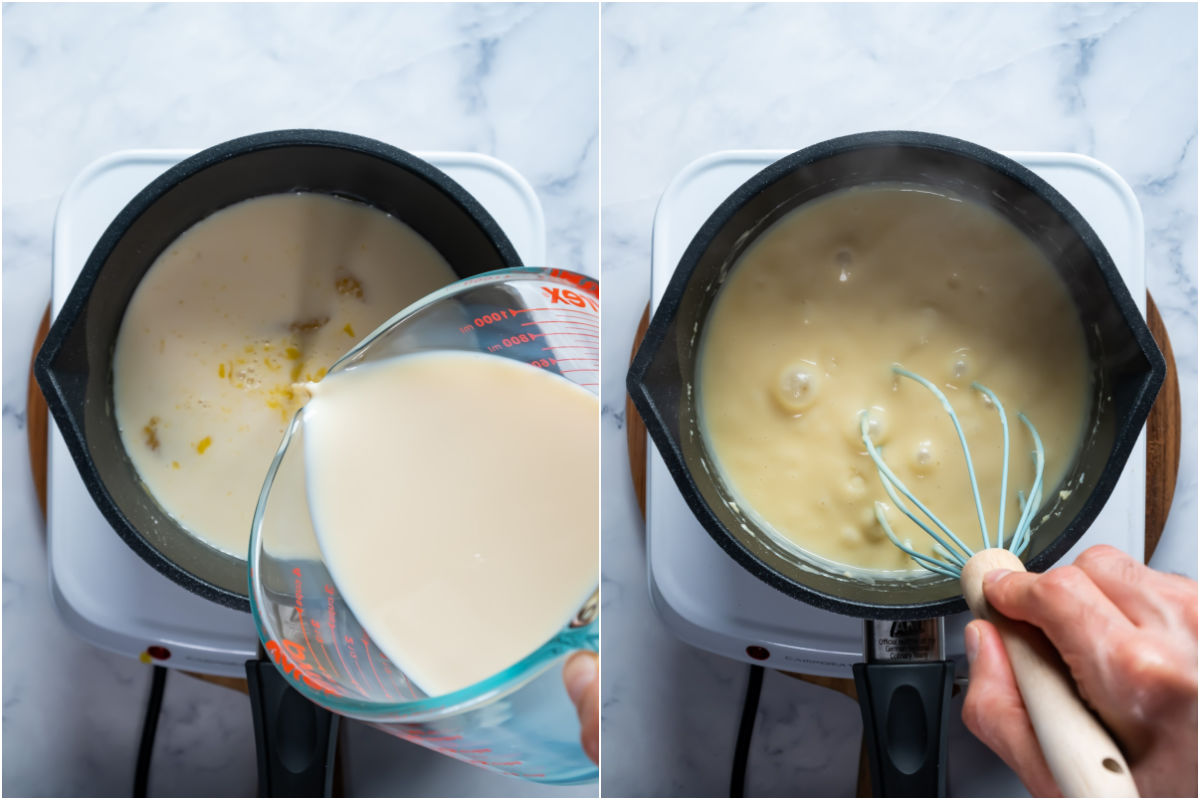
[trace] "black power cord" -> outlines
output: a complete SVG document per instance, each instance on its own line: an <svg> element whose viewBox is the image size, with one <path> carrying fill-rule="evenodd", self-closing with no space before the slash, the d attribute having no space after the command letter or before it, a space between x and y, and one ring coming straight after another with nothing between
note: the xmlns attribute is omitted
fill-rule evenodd
<svg viewBox="0 0 1200 800"><path fill-rule="evenodd" d="M751 665L738 734L736 739L729 794L731 798L744 798L745 777L751 740L760 697L764 674L764 668L759 665Z"/></svg>
<svg viewBox="0 0 1200 800"><path fill-rule="evenodd" d="M167 671L163 666L154 665L153 670L151 688L146 710L135 770L134 785L132 796L140 798L147 797L148 777L150 764L163 697Z"/></svg>

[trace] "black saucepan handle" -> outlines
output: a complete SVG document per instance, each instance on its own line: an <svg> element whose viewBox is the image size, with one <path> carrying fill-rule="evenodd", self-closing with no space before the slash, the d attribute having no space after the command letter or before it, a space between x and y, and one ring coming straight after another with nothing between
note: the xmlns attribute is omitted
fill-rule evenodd
<svg viewBox="0 0 1200 800"><path fill-rule="evenodd" d="M311 702L292 687L270 661L261 659L246 661L246 671L253 716L257 754L260 797L331 797L339 719L337 715Z"/></svg>
<svg viewBox="0 0 1200 800"><path fill-rule="evenodd" d="M953 661L859 663L853 666L874 792L876 797L944 797L946 793L946 730L954 672Z"/></svg>

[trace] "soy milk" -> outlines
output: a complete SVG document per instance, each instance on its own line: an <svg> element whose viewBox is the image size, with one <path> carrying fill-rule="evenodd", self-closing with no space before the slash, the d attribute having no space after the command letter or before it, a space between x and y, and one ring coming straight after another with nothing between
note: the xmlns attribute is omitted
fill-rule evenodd
<svg viewBox="0 0 1200 800"><path fill-rule="evenodd" d="M447 351L397 357L339 372L310 387L312 398L304 408L304 451L309 509L324 560L338 589L375 644L427 694L438 695L461 689L507 668L546 642L574 616L598 585L599 500L598 397L559 376L500 356Z"/></svg>
<svg viewBox="0 0 1200 800"><path fill-rule="evenodd" d="M375 208L326 195L297 193L254 198L218 211L187 230L158 257L138 286L125 313L115 346L113 374L114 410L124 446L142 482L166 512L196 537L230 555L245 559L254 509L267 471L289 420L301 403L292 390L293 382L319 379L332 362L397 311L457 278L440 254L412 229Z"/></svg>
<svg viewBox="0 0 1200 800"><path fill-rule="evenodd" d="M1015 413L1025 411L1046 443L1046 497L1053 497L1081 442L1090 392L1086 346L1077 311L1046 257L1008 221L986 207L909 187L887 186L844 190L805 205L779 220L741 255L715 301L702 334L697 378L701 429L721 475L737 501L785 544L839 564L886 571L914 569L912 560L887 540L875 517L875 502L883 502L889 525L921 551L932 552L931 540L890 504L859 435L859 413L869 412L873 441L882 446L884 459L916 496L974 549L982 542L968 476L953 425L937 400L925 388L891 373L897 362L942 387L961 418L971 449L990 529L995 532L1000 486L1001 430L998 416L969 385L976 380L994 391L1010 413L1012 442L1006 533L1017 523L1016 488L1028 489L1033 479L1032 443Z"/></svg>

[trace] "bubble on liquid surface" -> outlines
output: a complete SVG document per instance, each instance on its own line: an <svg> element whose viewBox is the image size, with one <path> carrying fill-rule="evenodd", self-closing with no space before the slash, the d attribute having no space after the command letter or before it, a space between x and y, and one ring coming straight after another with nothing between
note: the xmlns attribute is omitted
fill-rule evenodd
<svg viewBox="0 0 1200 800"><path fill-rule="evenodd" d="M863 413L867 413L867 431L872 443L879 447L887 442L889 434L889 416L885 408L881 406L870 406L872 407L854 412L846 427L847 438L850 443L860 450L864 449L861 432L861 417Z"/></svg>
<svg viewBox="0 0 1200 800"><path fill-rule="evenodd" d="M852 276L852 268L855 262L855 256L853 250L846 245L837 249L833 255L833 262L838 271L838 282L843 283L848 282Z"/></svg>
<svg viewBox="0 0 1200 800"><path fill-rule="evenodd" d="M818 398L820 383L817 367L814 363L805 361L796 361L790 363L779 372L774 384L772 393L776 401L785 412L796 414L808 409Z"/></svg>
<svg viewBox="0 0 1200 800"><path fill-rule="evenodd" d="M972 364L967 352L967 348L958 348L952 355L949 362L949 370L950 376L954 379L962 379L968 377L972 371Z"/></svg>
<svg viewBox="0 0 1200 800"><path fill-rule="evenodd" d="M911 459L911 467L917 474L926 475L935 469L940 460L936 448L931 440L921 440L917 445L913 452Z"/></svg>

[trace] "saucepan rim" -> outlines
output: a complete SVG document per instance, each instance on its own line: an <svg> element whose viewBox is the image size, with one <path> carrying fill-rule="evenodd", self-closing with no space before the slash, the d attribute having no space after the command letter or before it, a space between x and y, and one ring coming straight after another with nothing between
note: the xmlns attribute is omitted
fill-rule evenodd
<svg viewBox="0 0 1200 800"><path fill-rule="evenodd" d="M1027 561L1029 570L1043 570L1057 561L1091 525L1115 486L1166 374L1166 363L1108 252L1088 222L1056 189L1029 169L999 153L967 141L935 133L891 130L859 133L823 141L787 155L757 173L732 192L704 222L683 253L650 322L626 376L626 388L691 511L712 539L742 567L772 587L814 606L850 616L875 619L914 619L945 615L967 609L961 593L934 600L891 605L834 595L809 585L799 573L788 575L763 562L733 533L727 529L706 502L684 456L644 379L670 332L684 294L699 263L728 223L752 200L779 181L816 162L864 149L915 149L938 151L975 162L1014 182L1046 203L1068 226L1094 259L1100 276L1148 364L1130 411L1119 419L1112 450L1085 503L1060 534ZM930 580L930 587L945 585L945 580Z"/></svg>
<svg viewBox="0 0 1200 800"><path fill-rule="evenodd" d="M211 581L163 553L149 541L124 514L109 491L88 449L83 419L77 419L68 407L67 392L53 366L67 344L68 335L80 317L86 314L94 287L118 244L148 209L186 180L218 164L267 150L294 148L348 151L373 157L391 168L399 168L424 180L455 204L479 229L501 257L498 267L518 267L522 263L513 245L487 210L457 182L429 163L401 149L364 136L337 131L314 129L283 129L252 134L220 143L181 160L137 193L113 219L95 245L53 323L34 361L34 374L79 473L102 515L124 542L148 564L180 586L221 605L249 612L249 586L238 593ZM106 379L111 400L111 347ZM194 224L212 213L207 210L189 223ZM245 563L247 559L221 554L235 562ZM261 195L249 191L242 200ZM354 198L369 204L371 198ZM182 535L188 535L176 521ZM298 185L304 177L298 174Z"/></svg>

